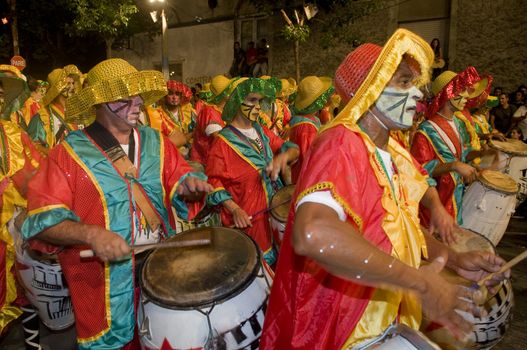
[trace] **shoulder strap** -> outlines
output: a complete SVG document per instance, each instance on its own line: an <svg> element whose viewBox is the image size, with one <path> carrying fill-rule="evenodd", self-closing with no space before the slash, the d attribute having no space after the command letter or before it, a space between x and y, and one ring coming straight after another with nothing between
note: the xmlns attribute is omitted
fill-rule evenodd
<svg viewBox="0 0 527 350"><path fill-rule="evenodd" d="M138 206L145 218L149 227L153 230L157 229L161 224L160 215L154 207L140 184L136 180L138 171L130 159L133 159L135 151L134 131L131 131L129 148L130 150L128 157L117 140L106 128L96 121L84 130L106 154L120 174L122 176L133 181L130 181L133 195Z"/></svg>

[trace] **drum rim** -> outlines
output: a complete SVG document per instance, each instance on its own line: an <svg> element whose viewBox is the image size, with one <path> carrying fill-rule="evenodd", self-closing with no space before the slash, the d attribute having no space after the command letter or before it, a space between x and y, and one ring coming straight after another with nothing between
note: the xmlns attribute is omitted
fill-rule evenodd
<svg viewBox="0 0 527 350"><path fill-rule="evenodd" d="M519 186L517 181L513 179L510 175L495 171L500 174L507 176L515 182L516 186L516 190L514 191L510 191L502 188L498 188L494 185L492 184L486 179L481 175L478 176L477 181L479 182L485 187L492 190L502 193L502 194L513 195L517 194L519 190ZM482 173L492 171L494 170L486 170Z"/></svg>
<svg viewBox="0 0 527 350"><path fill-rule="evenodd" d="M291 195L291 199L289 203L290 208L291 206L291 202L293 201L293 197L295 188L295 185L293 184L289 185L287 185L283 187L275 193L271 199L271 205L273 205L273 199L276 194L285 189L291 187L293 188L293 192ZM270 215L275 219L281 223L286 223L287 221L287 217L289 214L290 209L289 208L288 215L287 214L284 220L283 220L275 214L275 210L273 209L274 210L270 210Z"/></svg>
<svg viewBox="0 0 527 350"><path fill-rule="evenodd" d="M245 231L216 226L214 227L205 227L209 229L214 228L220 228L238 232L243 234L247 238L248 238L256 250L256 263L251 271L242 283L229 294L228 294L223 297L211 302L198 303L194 305L185 306L179 305L173 305L167 304L162 300L151 294L149 290L145 288L143 280L144 280L144 270L151 257L153 251L149 253L147 257L144 260L140 268L140 275L139 282L141 293L147 296L149 301L161 307L173 310L195 310L201 308L205 308L212 307L217 304L220 304L235 297L245 290L256 279L258 270L261 269L262 257L260 249L252 237L249 236ZM203 230L204 227L187 230L176 235L181 235L185 233L190 233L196 231Z"/></svg>
<svg viewBox="0 0 527 350"><path fill-rule="evenodd" d="M499 151L507 154L510 155L521 157L527 157L527 147L525 151L516 151L507 149L507 150L504 149L499 146L499 144L496 144L496 141L505 143L511 141L503 141L493 140L489 140L489 145L493 148Z"/></svg>

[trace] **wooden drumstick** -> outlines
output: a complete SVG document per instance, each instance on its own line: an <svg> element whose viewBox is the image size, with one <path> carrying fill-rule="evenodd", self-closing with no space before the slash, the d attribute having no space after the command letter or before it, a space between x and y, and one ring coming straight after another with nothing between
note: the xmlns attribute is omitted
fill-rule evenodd
<svg viewBox="0 0 527 350"><path fill-rule="evenodd" d="M193 239L195 240L190 240L167 242L163 242L147 244L131 245L130 247L134 252L139 251L143 252L149 250L159 248L175 248L188 247L209 245L211 243L211 239ZM85 250L81 250L79 254L81 258L90 258L95 256L95 252L89 248Z"/></svg>
<svg viewBox="0 0 527 350"><path fill-rule="evenodd" d="M255 217L260 215L271 211L276 208L291 202L291 198L288 199L283 201L275 205L261 210L249 216L250 221L251 220ZM236 225L232 225L228 227L231 228L236 228Z"/></svg>
<svg viewBox="0 0 527 350"><path fill-rule="evenodd" d="M474 302L479 305L481 305L485 303L487 297L488 291L485 285L484 285L486 281L490 280L494 275L503 273L517 264L526 258L527 258L527 249L506 263L501 267L499 271L490 274L485 277L477 283L477 286L482 293L476 293L474 297Z"/></svg>

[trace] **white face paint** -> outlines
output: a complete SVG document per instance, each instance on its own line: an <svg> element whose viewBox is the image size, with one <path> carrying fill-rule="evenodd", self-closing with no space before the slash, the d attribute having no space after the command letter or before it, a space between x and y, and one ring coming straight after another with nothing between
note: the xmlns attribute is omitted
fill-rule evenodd
<svg viewBox="0 0 527 350"><path fill-rule="evenodd" d="M414 117L416 110L417 101L423 97L423 93L413 85L410 89L402 89L387 85L375 103L376 109L386 117L393 121L396 125L402 129L406 129L412 126Z"/></svg>

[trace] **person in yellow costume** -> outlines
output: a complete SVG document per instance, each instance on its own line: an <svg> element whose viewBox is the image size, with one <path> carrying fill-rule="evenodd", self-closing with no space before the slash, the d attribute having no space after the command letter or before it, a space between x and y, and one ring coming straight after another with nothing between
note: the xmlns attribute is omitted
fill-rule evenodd
<svg viewBox="0 0 527 350"><path fill-rule="evenodd" d="M11 120L15 123L22 129L26 131L32 117L37 114L41 107L41 100L45 95L49 84L45 81L28 78L28 86L30 91L30 95L19 110L16 111L11 114Z"/></svg>
<svg viewBox="0 0 527 350"><path fill-rule="evenodd" d="M404 29L398 29L383 47L372 44L363 44L350 53L338 70L344 77L335 75L335 86L351 88L353 97L337 117L320 132L305 160L292 201L259 347L263 350L280 349L310 350L367 348L373 343L382 343L397 327L419 329L423 312L430 319L438 321L460 337L473 328L455 310L475 311L470 290L449 283L438 273L446 264L468 279L478 280L491 271L497 271L505 261L487 252L454 253L421 229L417 215L419 201L427 191L426 177L415 167L410 153L388 135L390 130L409 128L414 120L416 102L423 95L416 86L429 81L429 68L433 60L433 52L423 39ZM421 259L428 259L432 262L424 267Z"/></svg>
<svg viewBox="0 0 527 350"><path fill-rule="evenodd" d="M48 75L48 82L50 86L46 94L42 100L42 107L37 114L31 120L28 126L28 132L33 140L50 149L63 140L67 133L78 129L82 129L89 121L80 120L76 122L65 121L65 104L67 99L80 90L80 78L82 74L75 65L68 65L61 69L57 68Z"/></svg>
<svg viewBox="0 0 527 350"><path fill-rule="evenodd" d="M27 183L38 167L42 157L32 143L28 135L21 130L16 123L8 120L14 110L23 104L29 93L25 80L16 68L12 66L0 65L0 113L2 117L0 121L0 271L0 337L6 330L9 324L22 314L21 306L26 306L28 302L16 287L14 270L15 254L15 240L8 229L8 224L14 219L15 213L19 212L26 207L26 196ZM38 343L38 339L32 339L34 343ZM33 314L35 309L29 308ZM34 318L38 324L38 318Z"/></svg>
<svg viewBox="0 0 527 350"><path fill-rule="evenodd" d="M190 88L186 85L180 82L170 79L167 83L168 94L163 99L158 107L148 106L146 109L147 125L162 132L178 147L185 147L180 149L183 155L187 155L189 151L192 138L192 134L196 118L195 110L190 102L192 95Z"/></svg>

